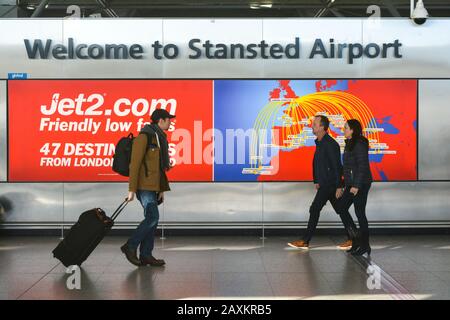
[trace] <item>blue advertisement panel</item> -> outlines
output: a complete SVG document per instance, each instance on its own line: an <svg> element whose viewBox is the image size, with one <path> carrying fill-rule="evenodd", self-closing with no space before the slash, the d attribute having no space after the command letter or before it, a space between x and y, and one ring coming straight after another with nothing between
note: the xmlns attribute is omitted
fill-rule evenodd
<svg viewBox="0 0 450 320"><path fill-rule="evenodd" d="M321 114L327 116L330 121L329 134L340 144L342 154L346 145L343 130L346 121L350 119L359 120L370 143L369 158L372 172L376 181L413 181L417 179L417 80L215 80L214 85L214 104L215 152L214 181L312 181L312 161L315 149L315 138L311 126L314 116Z"/></svg>

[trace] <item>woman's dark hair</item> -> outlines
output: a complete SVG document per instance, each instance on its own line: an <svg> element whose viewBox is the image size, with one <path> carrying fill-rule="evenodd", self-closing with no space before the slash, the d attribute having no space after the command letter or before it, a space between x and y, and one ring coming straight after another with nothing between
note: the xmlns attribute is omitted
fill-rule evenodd
<svg viewBox="0 0 450 320"><path fill-rule="evenodd" d="M367 139L367 138L363 136L362 127L359 121L355 119L351 119L347 121L347 123L350 129L353 130L352 137L349 141L348 140L347 146L350 151L353 150L354 147L358 141L365 143L368 147L369 143Z"/></svg>

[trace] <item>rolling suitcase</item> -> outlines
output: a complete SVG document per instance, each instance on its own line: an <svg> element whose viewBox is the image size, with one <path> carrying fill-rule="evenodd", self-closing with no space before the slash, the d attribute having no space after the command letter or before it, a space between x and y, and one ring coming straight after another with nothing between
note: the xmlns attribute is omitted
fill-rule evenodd
<svg viewBox="0 0 450 320"><path fill-rule="evenodd" d="M72 265L76 265L80 266L88 257L114 225L114 221L127 204L128 200L124 200L120 205L109 218L102 209L98 208L93 209L83 212L76 223L72 227L69 232L53 251L53 256L58 259L67 267Z"/></svg>

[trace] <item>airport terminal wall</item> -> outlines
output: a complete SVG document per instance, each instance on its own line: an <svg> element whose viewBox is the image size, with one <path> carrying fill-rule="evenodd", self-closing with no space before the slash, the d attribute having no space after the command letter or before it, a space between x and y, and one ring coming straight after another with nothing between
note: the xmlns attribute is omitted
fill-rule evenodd
<svg viewBox="0 0 450 320"><path fill-rule="evenodd" d="M50 109L52 101L60 107L59 120L70 119L78 123L89 118L85 107L77 114L77 100L62 107L59 103L65 94L75 99L78 93L95 88L108 104L110 96L116 94L131 99L120 106L112 116L148 118L148 111L137 108L124 115L139 94L155 95L156 101L148 100L148 106L158 105L158 98L170 98L170 94L156 94L172 90L179 100L176 109L178 125L204 119L201 134L210 129L217 135L229 128L248 130L240 119L248 118L263 126L270 120L276 124L283 115L282 105L299 111L306 102L313 105L318 93L326 101L340 101L348 96L329 96L335 92L344 92L363 100L369 107L386 137L385 141L398 151L399 160L384 163L374 154L373 172L376 179L368 196L367 215L372 227L380 228L450 228L450 131L448 127L450 116L450 39L444 36L450 32L450 19L430 19L422 26L416 26L408 19L359 19L54 19L0 20L0 202L0 228L14 230L58 230L72 225L83 211L99 206L110 214L128 194L127 180L95 171L85 171L72 167L53 172L46 168L41 156L43 141L54 142L58 139L89 142L89 132L70 133L54 130L37 118ZM234 229L289 228L306 226L309 208L315 192L308 169L311 165L311 153L284 153L277 176L266 175L271 166L256 166L246 162L236 167L226 162L227 152L223 146L223 161L183 164L174 172L170 191L160 209L160 226L167 228L198 229L225 228ZM139 202L133 201L117 220L115 229L133 228L143 218ZM328 203L322 213L319 228L342 228L340 220ZM263 96L267 96L267 107L272 113L267 115L255 107L242 108ZM129 131L112 134L101 132L104 140L113 143ZM293 141L282 142L278 150L292 150ZM209 147L207 141L200 141L200 151ZM248 100L248 90L254 90L254 100ZM251 154L251 147L248 155L260 160L261 154ZM192 126L185 130L193 132L199 128ZM283 164L292 171L283 171Z"/></svg>

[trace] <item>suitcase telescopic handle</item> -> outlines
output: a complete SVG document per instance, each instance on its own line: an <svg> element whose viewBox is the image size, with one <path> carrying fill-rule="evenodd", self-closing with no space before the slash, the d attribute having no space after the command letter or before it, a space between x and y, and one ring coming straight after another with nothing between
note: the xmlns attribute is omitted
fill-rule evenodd
<svg viewBox="0 0 450 320"><path fill-rule="evenodd" d="M124 200L114 212L111 217L112 220L114 221L120 213L121 213L128 203L128 198L125 198L125 202Z"/></svg>

